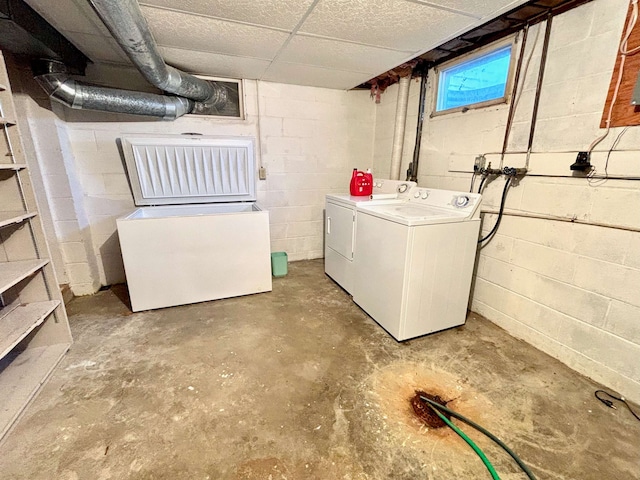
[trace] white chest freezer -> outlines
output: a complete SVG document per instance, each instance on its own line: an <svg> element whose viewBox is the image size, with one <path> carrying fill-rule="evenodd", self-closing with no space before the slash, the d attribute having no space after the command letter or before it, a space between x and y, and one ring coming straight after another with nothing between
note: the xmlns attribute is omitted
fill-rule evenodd
<svg viewBox="0 0 640 480"><path fill-rule="evenodd" d="M245 137L226 138L182 135L160 136L123 136L121 145L136 206L142 207L116 220L132 309L138 311L271 291L270 241L268 212L261 209L256 202L256 167L254 156L253 139Z"/></svg>

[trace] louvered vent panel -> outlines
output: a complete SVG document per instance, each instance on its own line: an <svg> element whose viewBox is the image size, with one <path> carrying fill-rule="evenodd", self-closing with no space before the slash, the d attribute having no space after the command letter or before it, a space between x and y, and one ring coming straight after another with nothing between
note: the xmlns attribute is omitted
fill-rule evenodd
<svg viewBox="0 0 640 480"><path fill-rule="evenodd" d="M133 192L138 205L217 202L255 200L255 165L253 153L253 143L251 139L222 139L206 137L166 137L138 138L125 137L122 141Z"/></svg>

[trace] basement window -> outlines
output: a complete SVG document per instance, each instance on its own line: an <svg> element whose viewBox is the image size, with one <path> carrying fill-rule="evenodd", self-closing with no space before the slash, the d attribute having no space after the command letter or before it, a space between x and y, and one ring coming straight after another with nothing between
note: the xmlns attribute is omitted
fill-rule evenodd
<svg viewBox="0 0 640 480"><path fill-rule="evenodd" d="M197 75L198 78L214 82L226 89L228 101L223 107L216 108L214 107L204 108L200 105L196 104L196 109L190 115L214 116L226 118L244 119L243 84L242 80L225 78L213 77Z"/></svg>
<svg viewBox="0 0 640 480"><path fill-rule="evenodd" d="M511 40L508 44L494 45L473 54L446 64L438 70L435 114L465 111L471 108L478 108L506 102L510 75L513 43Z"/></svg>

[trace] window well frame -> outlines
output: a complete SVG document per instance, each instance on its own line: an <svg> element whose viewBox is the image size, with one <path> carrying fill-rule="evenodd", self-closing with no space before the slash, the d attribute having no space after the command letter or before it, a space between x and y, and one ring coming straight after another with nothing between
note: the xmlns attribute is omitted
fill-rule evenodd
<svg viewBox="0 0 640 480"><path fill-rule="evenodd" d="M239 115L206 114L202 113L189 113L184 116L190 117L227 120L246 120L245 101L245 94L246 90L245 79L209 76L196 74L195 77L205 80L215 82L224 82L238 85L238 103Z"/></svg>
<svg viewBox="0 0 640 480"><path fill-rule="evenodd" d="M479 109L502 104L507 104L510 100L515 66L518 52L516 48L518 41L517 34L510 36L488 45L484 46L473 51L434 67L435 78L431 117L435 117L452 113L463 112L474 109ZM510 59L506 82L504 95L500 97L493 99L437 111L438 98L441 78L442 73L464 63L469 62L508 46L510 46Z"/></svg>

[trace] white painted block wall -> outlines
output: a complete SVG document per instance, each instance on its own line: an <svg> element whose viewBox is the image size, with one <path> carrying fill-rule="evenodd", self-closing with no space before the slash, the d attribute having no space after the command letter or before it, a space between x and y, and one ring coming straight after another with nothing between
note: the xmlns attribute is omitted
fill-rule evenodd
<svg viewBox="0 0 640 480"><path fill-rule="evenodd" d="M96 112L72 110L57 104L51 105L55 115L48 110L47 99L42 94L34 93L43 105L28 113L43 137L57 137L56 154L43 147L38 153L38 159L47 175L43 179L55 213L56 234L74 294L94 293L101 285L125 282L115 219L135 208L116 140L126 134L175 134L195 132L207 135L260 136L258 155L267 170L267 180L258 182L258 202L270 212L272 251L286 251L290 260L320 258L323 254L323 216L324 196L329 192L348 192L351 169L356 166L363 169L372 167L374 117L375 111L367 92L354 92L262 82L246 81L244 85L245 119L217 119L213 117L185 116L173 122ZM148 88L140 77L128 70L114 67L94 67L89 70L88 81L107 84L117 82L131 89Z"/></svg>
<svg viewBox="0 0 640 480"><path fill-rule="evenodd" d="M60 133L64 133L64 123L49 109L41 107L50 104L47 95L33 80L30 68L10 61L7 65L9 70L19 122L24 130L23 141L27 158L30 163L30 172L50 249L53 264L59 281L72 287L73 294L82 295L93 293L99 288L98 265L93 255L93 244L83 204L83 191L72 167L72 158L67 154L70 150L68 143L61 142Z"/></svg>
<svg viewBox="0 0 640 480"><path fill-rule="evenodd" d="M579 150L586 150L591 141L602 133L599 126L628 4L626 0L596 0L555 18L544 80L530 168L532 173L510 190L506 206L507 210L578 219L594 226L505 215L495 238L480 250L470 308L584 374L623 393L626 397L640 402L640 212L640 181L627 180L591 181L572 177L569 168ZM438 188L468 190L475 155L501 151L508 107L504 105L429 118L425 121L418 184ZM509 145L509 151L526 150L544 23L525 81ZM640 126L628 129L616 151L610 155L609 174L640 177ZM392 128L397 90L392 87L384 96L376 114L375 165L378 170L388 169L391 138L387 139L388 125ZM504 180L499 179L486 186L483 210L497 210ZM617 127L598 147L593 159L599 173L603 173L606 152L621 129ZM417 112L418 83L412 82L409 112ZM504 165L523 166L524 155L507 155ZM427 115L432 111L434 72L430 71ZM495 215L485 214L482 229L487 233L495 222ZM537 34L534 28L529 33L529 46ZM497 166L499 155L487 156ZM405 147L403 172L409 160ZM407 125L407 134L414 135Z"/></svg>

